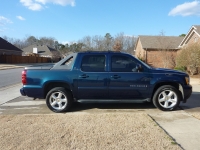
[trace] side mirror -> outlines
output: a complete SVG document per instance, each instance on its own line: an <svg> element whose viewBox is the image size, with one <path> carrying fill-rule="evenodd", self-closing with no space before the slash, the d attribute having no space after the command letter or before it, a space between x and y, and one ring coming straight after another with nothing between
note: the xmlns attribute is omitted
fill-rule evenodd
<svg viewBox="0 0 200 150"><path fill-rule="evenodd" d="M141 64L137 64L136 67L137 72L141 72L143 69Z"/></svg>

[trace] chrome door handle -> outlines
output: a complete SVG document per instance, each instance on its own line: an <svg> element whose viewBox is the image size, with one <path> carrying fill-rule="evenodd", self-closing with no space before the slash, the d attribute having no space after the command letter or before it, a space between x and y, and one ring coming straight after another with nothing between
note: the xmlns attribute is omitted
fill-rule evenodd
<svg viewBox="0 0 200 150"><path fill-rule="evenodd" d="M121 77L117 75L114 75L110 77L116 79L121 78Z"/></svg>
<svg viewBox="0 0 200 150"><path fill-rule="evenodd" d="M80 74L79 78L88 78L89 76L85 74L81 75Z"/></svg>

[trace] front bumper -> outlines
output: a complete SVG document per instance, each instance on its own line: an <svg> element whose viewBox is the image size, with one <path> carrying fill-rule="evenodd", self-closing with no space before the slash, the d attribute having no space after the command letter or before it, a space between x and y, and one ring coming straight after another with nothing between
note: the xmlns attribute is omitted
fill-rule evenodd
<svg viewBox="0 0 200 150"><path fill-rule="evenodd" d="M183 103L186 103L188 98L191 96L192 92L192 86L190 85L185 86L183 88L184 94Z"/></svg>

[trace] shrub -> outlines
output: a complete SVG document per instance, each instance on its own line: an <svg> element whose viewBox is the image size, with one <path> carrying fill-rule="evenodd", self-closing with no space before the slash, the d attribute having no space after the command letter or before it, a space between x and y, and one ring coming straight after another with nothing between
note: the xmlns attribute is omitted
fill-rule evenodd
<svg viewBox="0 0 200 150"><path fill-rule="evenodd" d="M182 67L175 67L174 70L177 70L185 72L187 71L187 68L184 66L180 66Z"/></svg>
<svg viewBox="0 0 200 150"><path fill-rule="evenodd" d="M144 62L146 61L141 57L138 57L138 59Z"/></svg>
<svg viewBox="0 0 200 150"><path fill-rule="evenodd" d="M189 45L188 45L181 49L178 53L176 60L176 67L181 68L179 67L185 66L191 75L197 74L198 73L198 69L200 65L200 43L194 43Z"/></svg>

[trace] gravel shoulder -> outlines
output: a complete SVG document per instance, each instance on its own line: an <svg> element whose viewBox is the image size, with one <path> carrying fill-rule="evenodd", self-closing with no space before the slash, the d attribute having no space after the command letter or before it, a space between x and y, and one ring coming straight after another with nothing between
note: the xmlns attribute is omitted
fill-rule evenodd
<svg viewBox="0 0 200 150"><path fill-rule="evenodd" d="M164 150L168 149L171 150L180 150L181 148L145 113L108 113L100 114L78 113L66 113L68 114L38 115L1 115L0 118L1 122L0 127L0 145L1 149L14 149L18 150L25 149L84 149L90 150L107 149L132 149L155 149Z"/></svg>

